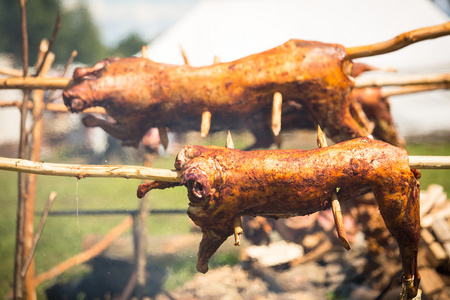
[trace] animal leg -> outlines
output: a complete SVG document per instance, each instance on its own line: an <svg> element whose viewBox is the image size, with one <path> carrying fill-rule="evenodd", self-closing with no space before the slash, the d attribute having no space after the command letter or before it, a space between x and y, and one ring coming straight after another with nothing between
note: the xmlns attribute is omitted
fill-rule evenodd
<svg viewBox="0 0 450 300"><path fill-rule="evenodd" d="M199 248L198 254L198 258L196 268L198 272L205 273L208 271L208 264L211 257L231 234L217 235L214 231L207 229L202 229L203 235Z"/></svg>
<svg viewBox="0 0 450 300"><path fill-rule="evenodd" d="M383 187L384 193L379 191L374 191L380 207L380 211L387 227L391 234L394 236L398 243L402 262L403 272L402 280L403 292L407 297L407 299L412 299L417 295L420 281L420 275L418 271L418 265L417 260L418 248L420 237L420 217L419 194L419 182L411 177L409 185L401 187L398 185L394 187ZM393 189L397 191L392 193Z"/></svg>
<svg viewBox="0 0 450 300"><path fill-rule="evenodd" d="M122 146L132 146L136 148L139 146L139 140L135 140L130 138L128 131L123 128L120 124L111 122L98 118L93 115L86 115L82 120L83 125L86 127L99 127L112 136L117 139L122 140Z"/></svg>

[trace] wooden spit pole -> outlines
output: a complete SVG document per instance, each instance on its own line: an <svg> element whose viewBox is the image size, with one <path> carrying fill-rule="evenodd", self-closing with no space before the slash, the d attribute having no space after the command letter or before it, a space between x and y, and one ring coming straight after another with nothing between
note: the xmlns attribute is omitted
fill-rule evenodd
<svg viewBox="0 0 450 300"><path fill-rule="evenodd" d="M450 22L422 28L403 33L389 40L374 44L346 48L349 60L357 58L373 56L387 53L395 51L417 42L450 35ZM30 77L26 78L22 77L9 77L11 78L0 79L0 89L65 89L69 88L75 84L70 78L38 78ZM358 87L358 79L356 79L356 84Z"/></svg>
<svg viewBox="0 0 450 300"><path fill-rule="evenodd" d="M400 85L404 86L409 85L422 85L445 84L450 84L450 74L446 73L441 74L409 75L393 75L380 78L359 77L355 78L355 88L391 86L395 86ZM46 77L10 77L8 78L0 78L0 89L45 89L49 90L62 89L67 89L71 87L75 84L70 78Z"/></svg>
<svg viewBox="0 0 450 300"><path fill-rule="evenodd" d="M93 165L71 164L60 164L52 163L34 162L29 160L13 158L6 158L0 157L0 169L4 170L42 175L73 177L80 179L87 177L101 177L142 179L172 182L180 182L180 174L174 170L151 168L140 166L114 165Z"/></svg>
<svg viewBox="0 0 450 300"><path fill-rule="evenodd" d="M180 182L180 173L174 170L154 168L150 168L141 166L123 165L93 165L71 164L60 164L54 163L34 162L29 160L14 158L8 158L0 157L0 170L29 173L41 175L61 176L70 177L75 177L80 179L88 177L99 177L144 179L171 182ZM411 168L418 169L450 169L450 156L409 156L409 164Z"/></svg>

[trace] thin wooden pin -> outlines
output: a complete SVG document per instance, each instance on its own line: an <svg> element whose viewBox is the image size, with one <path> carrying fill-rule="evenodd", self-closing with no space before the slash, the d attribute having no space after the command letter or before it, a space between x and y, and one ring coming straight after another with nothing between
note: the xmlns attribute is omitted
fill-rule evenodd
<svg viewBox="0 0 450 300"><path fill-rule="evenodd" d="M233 221L234 232L235 242L234 246L240 246L240 235L244 234L243 233L241 215L240 217L239 215L235 217ZM232 140L231 134L232 133L228 130L226 142L226 148L230 149L234 149L234 144Z"/></svg>
<svg viewBox="0 0 450 300"><path fill-rule="evenodd" d="M235 217L233 221L234 232L235 242L234 246L240 246L240 237L242 234L243 233L241 216L239 215Z"/></svg>
<svg viewBox="0 0 450 300"><path fill-rule="evenodd" d="M219 64L221 61L220 57L216 55L215 57L214 55L213 66L215 64Z"/></svg>
<svg viewBox="0 0 450 300"><path fill-rule="evenodd" d="M190 65L186 52L183 46L181 45L180 44L180 49L183 59L185 63L185 65Z"/></svg>
<svg viewBox="0 0 450 300"><path fill-rule="evenodd" d="M320 126L318 126L317 137L317 144L319 148L323 148L328 146L326 141L325 136Z"/></svg>
<svg viewBox="0 0 450 300"><path fill-rule="evenodd" d="M234 149L234 144L232 138L231 133L228 129L226 143L226 148L233 149Z"/></svg>
<svg viewBox="0 0 450 300"><path fill-rule="evenodd" d="M161 145L163 146L164 150L167 150L169 141L168 136L167 130L166 127L160 126L158 129L160 140Z"/></svg>
<svg viewBox="0 0 450 300"><path fill-rule="evenodd" d="M142 45L141 51L141 55L143 58L147 58L148 60L148 47L144 45L143 47Z"/></svg>
<svg viewBox="0 0 450 300"><path fill-rule="evenodd" d="M274 135L274 136L278 136L280 132L281 128L282 107L282 94L278 92L277 91L274 95L273 99L272 114L272 131Z"/></svg>
<svg viewBox="0 0 450 300"><path fill-rule="evenodd" d="M344 225L341 209L336 190L335 192L334 190L331 197L332 199L332 210L334 218L338 236L339 240L341 244L346 250L350 250L351 248L350 244L348 240Z"/></svg>
<svg viewBox="0 0 450 300"><path fill-rule="evenodd" d="M201 130L201 137L206 137L209 132L210 128L211 117L211 113L209 111L205 111L202 113Z"/></svg>
<svg viewBox="0 0 450 300"><path fill-rule="evenodd" d="M350 246L345 229L343 221L342 213L341 209L336 190L334 190L331 197L332 201L332 210L334 218L336 228L339 240L341 244L346 250L350 250ZM319 125L318 127L317 138L317 143L319 148L327 147L326 139L324 134Z"/></svg>

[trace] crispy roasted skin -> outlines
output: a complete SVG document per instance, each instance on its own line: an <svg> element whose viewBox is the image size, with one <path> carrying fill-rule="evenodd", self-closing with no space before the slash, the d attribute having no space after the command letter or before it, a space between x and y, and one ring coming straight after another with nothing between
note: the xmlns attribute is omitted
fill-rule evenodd
<svg viewBox="0 0 450 300"><path fill-rule="evenodd" d="M94 106L103 106L109 115L116 120L114 124L90 117L84 120L85 125L101 127L126 145L137 145L144 134L151 127L166 127L173 131L199 130L202 112L206 110L212 113L211 131L246 127L246 122L260 112L271 108L272 99L275 92L281 92L284 98L301 104L315 124L321 126L326 134L336 142L369 135L371 131L363 116L364 112L351 110L352 100L348 95L353 86L353 79L351 75L352 63L346 56L345 48L341 45L299 40L290 40L281 46L231 62L198 68L190 66L177 66L158 63L142 58L107 59L98 63L93 67L76 69L73 76L76 85L64 91L63 96L66 105L73 112L80 112L86 108Z"/></svg>
<svg viewBox="0 0 450 300"><path fill-rule="evenodd" d="M370 124L373 128L372 134L374 138L384 141L399 147L405 147L405 141L399 134L390 111L390 103L388 97L383 96L380 87L369 88L355 88L351 90L350 97L352 100L350 109L356 113L362 110L366 116L360 116L367 119L366 124ZM266 110L248 120L248 129L252 132L256 139L255 143L246 150L252 150L258 148L267 148L274 144L279 146L282 142L281 138L273 135L271 127L271 110ZM300 105L293 101L285 101L283 104L281 129L286 130L305 129L314 130L317 128L309 113Z"/></svg>
<svg viewBox="0 0 450 300"><path fill-rule="evenodd" d="M175 168L181 172L181 184L187 186L189 202L188 215L202 230L203 235L198 254L197 271L207 272L209 259L226 239L233 234L233 221L236 216L244 215L283 218L310 214L330 207L332 192L339 188L339 197L341 202L372 190L378 203L381 214L389 230L399 244L408 296L416 295L420 277L417 268L417 254L420 235L419 192L418 171L410 169L408 154L405 150L380 141L376 141L366 138L361 138L314 150L271 150L243 151L213 146L185 146L177 156ZM143 184L140 188L140 197L151 188Z"/></svg>

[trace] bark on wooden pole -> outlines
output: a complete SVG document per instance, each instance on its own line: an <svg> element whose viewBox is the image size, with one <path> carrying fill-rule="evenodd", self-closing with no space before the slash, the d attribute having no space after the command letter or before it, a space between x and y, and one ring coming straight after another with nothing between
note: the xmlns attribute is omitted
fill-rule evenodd
<svg viewBox="0 0 450 300"><path fill-rule="evenodd" d="M4 78L0 79L0 89L44 89L48 90L57 89L66 89L72 86L74 83L70 78L50 77L46 78L30 77L22 78L24 77L12 77L8 78Z"/></svg>
<svg viewBox="0 0 450 300"><path fill-rule="evenodd" d="M32 249L34 234L34 216L36 192L37 180L37 174L28 174L28 188L25 208L24 243L24 261ZM50 69L55 57L53 53L48 53L48 41L42 40L40 47L40 52L37 60L36 67L40 66L40 73L37 77L44 77ZM30 149L31 155L30 159L33 161L40 161L40 155L42 136L42 119L38 119L31 133L31 138ZM26 298L29 300L36 300L36 290L34 284L35 269L34 266L34 259L32 259L28 270L25 275L25 282ZM32 92L33 104L32 114L33 120L37 119L42 109L44 109L44 90L35 90Z"/></svg>
<svg viewBox="0 0 450 300"><path fill-rule="evenodd" d="M70 164L64 164L35 162L27 160L15 158L8 158L0 157L0 170L29 173L44 175L74 177L81 179L87 177L99 177L145 179L150 180L154 180L170 182L180 182L180 173L174 170L153 168L148 168L140 166L124 165L92 165ZM450 169L450 156L409 156L409 164L411 168L420 169Z"/></svg>
<svg viewBox="0 0 450 300"><path fill-rule="evenodd" d="M24 252L25 205L27 194L27 176L23 173L18 173L18 200L16 224L16 239L15 256L14 271L13 294L14 299L23 299L24 295L24 279L21 275L21 270L23 266ZM28 138L26 128L26 121L28 113L27 105L30 92L29 90L23 90L23 106L21 110L20 132L18 153L19 157L23 159L26 158L27 142ZM26 79L28 75L28 36L27 31L26 8L25 0L20 0L21 25L22 41L23 79Z"/></svg>
<svg viewBox="0 0 450 300"><path fill-rule="evenodd" d="M426 74L404 75L387 76L374 78L364 77L357 77L355 80L355 88L375 87L388 86L395 86L418 85L425 85L446 84L450 84L450 76L449 72L444 74Z"/></svg>
<svg viewBox="0 0 450 300"><path fill-rule="evenodd" d="M450 21L442 24L422 28L403 33L389 40L382 42L374 44L362 46L352 47L346 48L349 59L353 59L358 58L378 55L395 51L417 42L435 38L445 36L450 34Z"/></svg>
<svg viewBox="0 0 450 300"><path fill-rule="evenodd" d="M92 165L70 164L61 164L37 162L21 159L0 157L0 169L18 172L31 173L41 175L46 175L72 177L80 179L87 177L106 177L142 179L163 181L172 182L180 182L180 174L173 170L153 168L148 168L141 166L113 165Z"/></svg>

